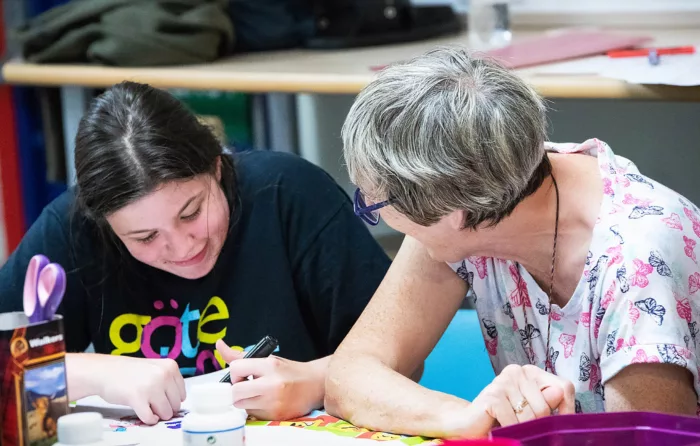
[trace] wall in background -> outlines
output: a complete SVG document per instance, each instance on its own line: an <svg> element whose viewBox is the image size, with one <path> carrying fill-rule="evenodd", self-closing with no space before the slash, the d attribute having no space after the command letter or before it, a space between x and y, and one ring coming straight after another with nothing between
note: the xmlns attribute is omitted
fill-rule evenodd
<svg viewBox="0 0 700 446"><path fill-rule="evenodd" d="M700 103L677 103L650 101L596 100L577 100L559 99L549 101L550 140L557 142L580 142L593 136L608 143L616 154L624 156L635 162L643 174L656 180L684 195L700 206L700 176L697 172L700 160ZM306 119L300 120L299 137L300 154L324 168L351 194L355 189L350 183L343 162L340 129L354 98L349 95L305 95L299 95L297 103L298 113L304 113ZM378 237L394 234L390 228L380 225L371 231Z"/></svg>
<svg viewBox="0 0 700 446"><path fill-rule="evenodd" d="M514 27L525 26L542 26L547 27L570 26L601 26L612 25L622 27L651 27L690 26L700 24L700 0L533 0L507 0L511 6L511 22ZM411 0L412 4L419 6L426 5L452 5L456 12L468 12L470 0Z"/></svg>
<svg viewBox="0 0 700 446"><path fill-rule="evenodd" d="M684 195L696 204L700 204L700 177L696 171L700 163L700 103L677 103L646 101L593 100L557 100L550 103L550 139L558 142L580 141L590 137L596 137L607 142L615 153L631 159L643 174L656 180Z"/></svg>

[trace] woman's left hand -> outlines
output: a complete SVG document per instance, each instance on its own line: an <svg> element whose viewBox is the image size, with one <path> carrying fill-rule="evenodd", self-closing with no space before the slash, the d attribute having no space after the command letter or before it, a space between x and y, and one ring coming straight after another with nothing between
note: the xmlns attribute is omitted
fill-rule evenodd
<svg viewBox="0 0 700 446"><path fill-rule="evenodd" d="M215 345L225 362L229 363L228 370L230 374L235 407L246 410L250 416L263 420L285 420L303 416L322 406L325 390L325 381L326 359L305 363L292 361L274 356L258 359L254 358L243 359L243 352L235 352L220 339ZM254 380L247 380L247 376L252 376Z"/></svg>

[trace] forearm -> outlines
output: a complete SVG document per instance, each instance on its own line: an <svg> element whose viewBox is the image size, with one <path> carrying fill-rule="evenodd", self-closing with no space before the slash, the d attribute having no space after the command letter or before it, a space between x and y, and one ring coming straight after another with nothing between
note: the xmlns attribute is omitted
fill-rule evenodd
<svg viewBox="0 0 700 446"><path fill-rule="evenodd" d="M92 395L99 395L100 391L98 377L100 373L97 366L104 355L92 353L70 353L65 355L67 385L69 400L74 401Z"/></svg>
<svg viewBox="0 0 700 446"><path fill-rule="evenodd" d="M332 357L330 355L317 360L311 361L307 363L310 368L310 373L313 378L314 385L313 389L314 399L314 408L319 409L323 407L325 395L327 372Z"/></svg>
<svg viewBox="0 0 700 446"><path fill-rule="evenodd" d="M356 355L346 355L332 359L329 369L330 376L326 383L325 410L358 426L376 430L412 435L423 435L433 437L452 437L460 434L460 427L464 422L459 414L464 414L470 403L450 395L432 391L417 384L412 380L394 371L371 356Z"/></svg>

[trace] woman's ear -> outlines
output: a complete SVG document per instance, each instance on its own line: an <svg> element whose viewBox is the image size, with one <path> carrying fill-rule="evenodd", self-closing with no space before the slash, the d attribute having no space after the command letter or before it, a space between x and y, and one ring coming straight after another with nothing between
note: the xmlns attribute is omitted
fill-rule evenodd
<svg viewBox="0 0 700 446"><path fill-rule="evenodd" d="M449 224L450 228L456 231L460 231L464 228L464 224L466 217L466 211L461 210L457 210L452 212L446 216L447 222Z"/></svg>

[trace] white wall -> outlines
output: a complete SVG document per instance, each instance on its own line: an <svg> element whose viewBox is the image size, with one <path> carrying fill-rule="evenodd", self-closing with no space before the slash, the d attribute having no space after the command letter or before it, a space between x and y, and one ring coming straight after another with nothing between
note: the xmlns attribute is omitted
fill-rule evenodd
<svg viewBox="0 0 700 446"><path fill-rule="evenodd" d="M478 1L506 2L511 5L511 21L513 26L532 25L542 26L595 25L640 26L651 27L686 26L700 24L700 0L480 0ZM413 5L442 5L451 4L457 12L463 12L469 9L470 0L410 0Z"/></svg>

